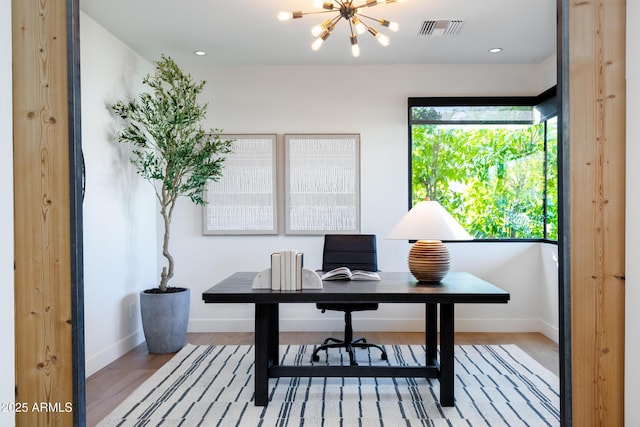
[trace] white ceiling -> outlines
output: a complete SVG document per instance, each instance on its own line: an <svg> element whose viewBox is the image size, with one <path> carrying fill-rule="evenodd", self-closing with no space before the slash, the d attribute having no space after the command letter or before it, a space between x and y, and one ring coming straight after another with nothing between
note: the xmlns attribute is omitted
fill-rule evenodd
<svg viewBox="0 0 640 427"><path fill-rule="evenodd" d="M167 54L180 64L193 63L226 65L357 64L423 64L430 63L537 64L548 58L556 51L556 0L407 0L400 3L382 4L366 9L367 15L399 22L400 30L396 33L381 29L392 40L389 47L381 47L369 33L358 36L362 56L355 58L351 57L348 26L343 19L319 51L312 51L310 45L314 38L309 29L330 15L312 15L286 22L277 21L276 16L280 10L316 11L311 0L80 0L80 9L148 60L157 60L161 54ZM459 34L447 36L426 36L418 34L424 20L461 19L465 21ZM500 46L503 50L500 54L490 54L487 49ZM207 56L199 57L192 53L196 50L207 51Z"/></svg>

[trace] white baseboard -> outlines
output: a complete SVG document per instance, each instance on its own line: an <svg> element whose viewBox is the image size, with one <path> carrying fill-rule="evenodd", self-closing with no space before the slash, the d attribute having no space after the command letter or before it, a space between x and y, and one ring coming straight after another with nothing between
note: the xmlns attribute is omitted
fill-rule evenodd
<svg viewBox="0 0 640 427"><path fill-rule="evenodd" d="M539 322L540 325L538 331L556 343L559 343L559 327L552 325L545 321L541 320Z"/></svg>
<svg viewBox="0 0 640 427"><path fill-rule="evenodd" d="M139 330L95 354L86 356L85 361L85 377L89 377L91 375L125 354L143 342L144 342L144 335L141 329Z"/></svg>
<svg viewBox="0 0 640 427"><path fill-rule="evenodd" d="M499 333L516 332L538 332L538 326L539 320L535 319L455 319L455 332L495 332Z"/></svg>
<svg viewBox="0 0 640 427"><path fill-rule="evenodd" d="M197 333L220 332L253 332L255 325L254 318L248 319L189 319L188 332Z"/></svg>
<svg viewBox="0 0 640 427"><path fill-rule="evenodd" d="M543 328L540 320L536 319L456 319L455 330L459 332L540 332L552 338L548 335L549 327ZM424 318L414 319L387 319L360 318L354 320L354 330L364 331L392 332L396 331L409 332L423 332L425 328ZM244 319L191 319L189 323L189 332L254 332L254 321L252 317ZM319 322L317 318L309 319L280 319L280 328L281 332L332 331L341 331L344 327L344 320L340 317L328 317Z"/></svg>

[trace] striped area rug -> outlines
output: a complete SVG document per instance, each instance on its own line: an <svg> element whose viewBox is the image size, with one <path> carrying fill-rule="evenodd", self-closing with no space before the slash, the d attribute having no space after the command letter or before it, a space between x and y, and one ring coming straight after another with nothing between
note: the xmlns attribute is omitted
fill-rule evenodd
<svg viewBox="0 0 640 427"><path fill-rule="evenodd" d="M270 380L270 404L266 407L255 407L253 397L253 346L197 346L188 344L103 420L98 427L124 426L358 426L559 426L559 379L514 345L489 346L485 345L455 346L456 362L455 407L441 407L438 402L439 388L437 379L400 378L282 378ZM423 346L386 345L389 361L381 361L376 350L358 349L356 353L360 366L367 363L376 364L411 365L424 363ZM293 345L281 347L282 364L309 364L313 346ZM348 356L334 349L322 363L348 364Z"/></svg>

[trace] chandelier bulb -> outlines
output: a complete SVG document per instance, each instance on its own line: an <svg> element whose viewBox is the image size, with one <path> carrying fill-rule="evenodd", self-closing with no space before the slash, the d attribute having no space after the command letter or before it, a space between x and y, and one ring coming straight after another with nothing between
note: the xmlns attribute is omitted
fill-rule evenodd
<svg viewBox="0 0 640 427"><path fill-rule="evenodd" d="M332 31L333 27L332 23L330 19L326 20L320 24L316 25L311 28L311 32L314 37L318 37L324 30Z"/></svg>
<svg viewBox="0 0 640 427"><path fill-rule="evenodd" d="M311 46L312 50L315 51L319 50L322 45L324 42L324 41L321 37L317 37L319 38L315 39Z"/></svg>
<svg viewBox="0 0 640 427"><path fill-rule="evenodd" d="M293 18L293 14L290 12L284 11L280 11L277 16L278 20L282 21L286 21L289 20Z"/></svg>
<svg viewBox="0 0 640 427"><path fill-rule="evenodd" d="M284 11L280 11L277 16L278 20L282 21L286 21L288 20L302 18L303 14L303 12L299 11L290 12Z"/></svg>
<svg viewBox="0 0 640 427"><path fill-rule="evenodd" d="M364 34L366 31L366 27L358 18L354 16L352 19L352 22L355 28L356 33L360 35Z"/></svg>
<svg viewBox="0 0 640 427"><path fill-rule="evenodd" d="M333 2L331 1L318 0L314 0L313 5L314 3L314 7L329 10L333 10L335 6Z"/></svg>
<svg viewBox="0 0 640 427"><path fill-rule="evenodd" d="M378 42L384 47L389 46L390 42L390 41L389 37L381 33L378 33L375 37Z"/></svg>
<svg viewBox="0 0 640 427"><path fill-rule="evenodd" d="M395 22L391 22L385 19L380 19L378 22L383 26L389 28L391 31L396 32L399 30L399 24Z"/></svg>
<svg viewBox="0 0 640 427"><path fill-rule="evenodd" d="M360 55L360 49L358 44L357 37L356 35L352 33L350 37L351 45L351 49L353 57L359 57Z"/></svg>
<svg viewBox="0 0 640 427"><path fill-rule="evenodd" d="M388 46L390 42L388 37L387 36L383 34L378 32L375 28L369 26L368 30L382 46Z"/></svg>
<svg viewBox="0 0 640 427"><path fill-rule="evenodd" d="M320 48L324 42L329 36L331 34L330 31L326 30L316 39L315 39L311 46L312 50L316 51L320 49Z"/></svg>

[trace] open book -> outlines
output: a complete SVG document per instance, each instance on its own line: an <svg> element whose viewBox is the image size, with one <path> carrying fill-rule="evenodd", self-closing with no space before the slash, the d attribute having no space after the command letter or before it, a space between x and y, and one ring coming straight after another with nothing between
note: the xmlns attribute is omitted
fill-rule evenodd
<svg viewBox="0 0 640 427"><path fill-rule="evenodd" d="M351 270L346 267L339 267L324 273L321 277L322 280L340 280L344 279L349 280L380 280L380 277L377 272L360 270Z"/></svg>

